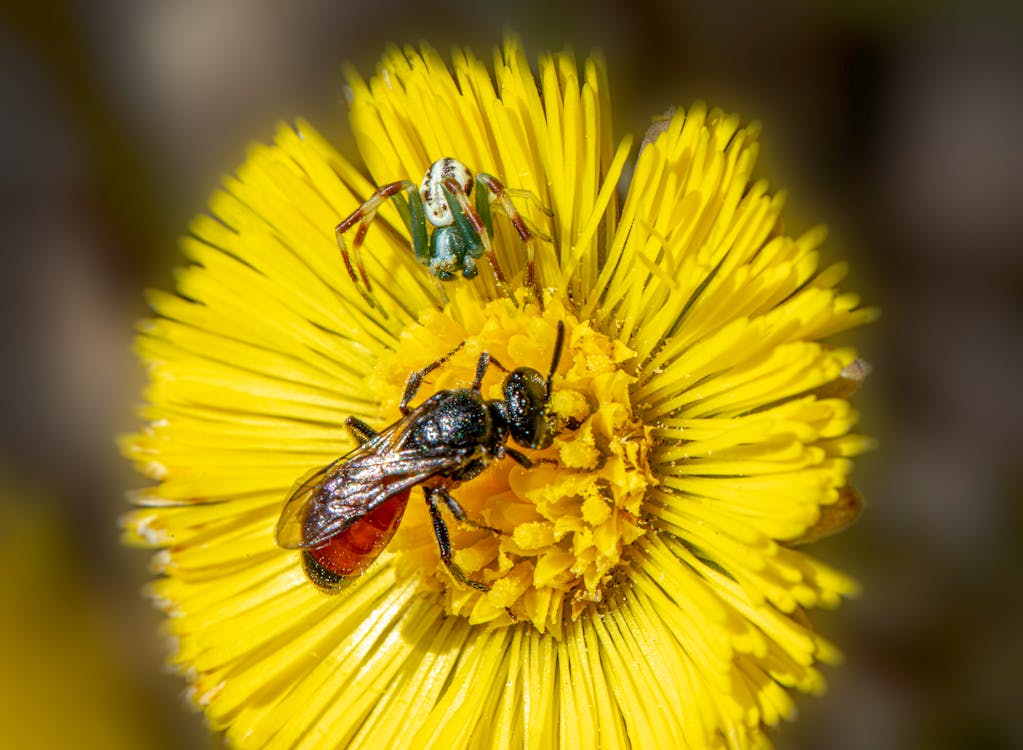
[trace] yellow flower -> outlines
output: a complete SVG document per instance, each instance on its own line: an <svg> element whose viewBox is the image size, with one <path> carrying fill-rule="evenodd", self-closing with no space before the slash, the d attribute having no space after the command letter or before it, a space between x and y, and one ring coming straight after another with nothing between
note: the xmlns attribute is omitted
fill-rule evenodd
<svg viewBox="0 0 1023 750"><path fill-rule="evenodd" d="M850 457L868 448L846 398L857 381L855 352L819 340L876 316L836 290L844 265L817 270L822 229L789 238L779 219L784 198L750 178L758 148L756 127L699 104L658 119L643 142L622 208L617 193L633 140L612 141L608 89L602 59L543 56L536 81L518 43L511 41L496 55L493 73L468 53L456 51L450 67L432 50L389 50L371 81L349 72L352 124L371 182L303 122L279 130L273 146L256 146L182 244L192 264L178 274L178 294L152 293L155 318L143 325L137 347L150 372L144 430L124 440L124 450L157 485L140 492L126 524L128 538L157 548L152 595L167 612L175 666L188 676L192 700L239 746L381 747L743 747L768 745L764 729L795 713L788 689L818 693L825 684L815 664L835 662L838 651L812 630L805 612L856 592L855 582L793 547L855 516ZM481 351L507 366L548 370L559 320L567 337L551 396L562 431L529 469L503 459L453 492L467 512L500 534L448 520L456 562L488 592L458 584L441 563L427 509L416 489L395 539L374 565L337 595L324 594L305 575L300 553L275 546L273 531L289 489L303 473L336 460L355 445L343 425L349 415L379 427L395 422L407 375L466 342L453 359L430 374L413 403L471 381ZM368 307L340 261L333 229L381 184L419 177L434 160L450 156L540 200L513 199L539 238L534 246L543 310L523 285L526 250L506 217L494 216L494 246L515 300L501 294L485 267L477 279L438 283L411 253L409 235L393 202L383 204L362 249L378 306ZM487 398L500 398L502 373L493 367L482 384Z"/></svg>

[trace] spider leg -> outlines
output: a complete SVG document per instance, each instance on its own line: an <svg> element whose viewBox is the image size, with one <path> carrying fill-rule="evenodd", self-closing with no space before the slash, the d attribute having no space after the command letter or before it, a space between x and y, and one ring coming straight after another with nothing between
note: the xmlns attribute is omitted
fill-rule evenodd
<svg viewBox="0 0 1023 750"><path fill-rule="evenodd" d="M534 237L549 243L553 242L552 236L539 229L529 220L525 217L520 215L522 222L533 236Z"/></svg>
<svg viewBox="0 0 1023 750"><path fill-rule="evenodd" d="M477 202L484 188L508 217L525 245L527 260L526 285L533 293L541 310L543 306L542 294L536 282L535 271L535 260L534 233L528 226L509 196L509 192L500 181L491 175L482 172L475 178L478 186ZM546 212L547 210L535 195L525 191Z"/></svg>
<svg viewBox="0 0 1023 750"><path fill-rule="evenodd" d="M505 186L504 192L513 197L529 200L536 208L549 217L553 217L553 211L545 205L537 194L530 190L522 188L513 188Z"/></svg>
<svg viewBox="0 0 1023 750"><path fill-rule="evenodd" d="M536 194L528 190L503 187L492 175L483 174L484 181L478 184L483 185L476 191L476 209L492 234L493 228L491 206L491 196L498 204L498 209L510 218L514 217L521 222L528 234L547 242L553 242L552 237L539 229L523 215L515 211L515 205L507 196L514 196L527 199L537 208L548 216L553 216L553 212L544 205ZM503 196L500 191L495 192L492 186L499 186L503 192ZM491 181L493 185L488 185L486 181Z"/></svg>
<svg viewBox="0 0 1023 750"><path fill-rule="evenodd" d="M517 305L517 301L507 284L491 242L489 232L483 219L472 204L464 190L454 179L449 177L443 181L442 187L456 224L462 225L467 221L474 233L478 236L484 252L491 267L498 289Z"/></svg>
<svg viewBox="0 0 1023 750"><path fill-rule="evenodd" d="M483 583L470 578L453 560L453 555L447 527L441 514L438 499L439 493L437 488L424 488L429 511L442 560L455 579L463 584L484 592L489 591L489 586Z"/></svg>
<svg viewBox="0 0 1023 750"><path fill-rule="evenodd" d="M370 225L375 217L377 211L384 202L405 190L416 191L415 185L407 179L382 186L355 211L339 223L335 228L335 234L345 267L359 292L370 307L376 307L369 278L361 259L361 247ZM350 256L344 237L345 233L357 223L359 224L352 246L352 252ZM354 266L352 261L354 255Z"/></svg>
<svg viewBox="0 0 1023 750"><path fill-rule="evenodd" d="M463 341L446 354L437 360L427 365L423 368L412 372L407 379L404 393L401 401L399 405L399 409L403 416L409 414L408 404L414 398L420 387L425 376L447 361L465 345L465 341Z"/></svg>

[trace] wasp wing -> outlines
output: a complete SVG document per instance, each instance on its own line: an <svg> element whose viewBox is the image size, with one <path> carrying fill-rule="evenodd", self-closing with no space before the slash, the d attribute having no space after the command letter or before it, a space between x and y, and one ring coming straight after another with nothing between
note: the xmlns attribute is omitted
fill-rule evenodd
<svg viewBox="0 0 1023 750"><path fill-rule="evenodd" d="M462 461L454 460L449 456L424 457L411 451L407 456L398 455L382 460L373 460L371 467L359 465L358 478L346 473L342 481L326 482L305 506L305 513L300 522L301 538L294 548L309 548L318 546L343 531L389 498L408 491L439 473L459 465Z"/></svg>
<svg viewBox="0 0 1023 750"><path fill-rule="evenodd" d="M345 529L386 500L423 482L440 473L457 467L481 453L482 447L467 451L449 451L436 455L424 454L420 448L405 446L409 424L434 407L430 400L345 456L326 466L311 472L299 480L286 502L274 534L278 545L289 550L317 547Z"/></svg>
<svg viewBox="0 0 1023 750"><path fill-rule="evenodd" d="M325 478L336 473L339 467L348 457L344 456L325 466L314 469L308 472L295 483L282 510L275 529L275 540L278 545L287 549L299 549L302 545L302 518L325 482Z"/></svg>

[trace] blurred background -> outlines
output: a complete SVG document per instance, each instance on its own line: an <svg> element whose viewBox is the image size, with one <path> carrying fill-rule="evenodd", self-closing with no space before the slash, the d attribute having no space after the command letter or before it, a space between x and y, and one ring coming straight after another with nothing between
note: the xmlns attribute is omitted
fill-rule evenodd
<svg viewBox="0 0 1023 750"><path fill-rule="evenodd" d="M845 286L884 308L883 322L850 337L875 368L858 400L864 430L881 437L881 449L859 461L854 480L869 501L866 514L850 532L816 546L814 553L861 578L865 595L814 621L846 651L847 665L828 672L832 688L824 699L800 699L801 719L774 734L779 748L1023 748L1023 604L1022 401L1018 387L1023 371L1023 17L1019 4L882 3L673 3L666 0L488 3L467 0L342 2L307 0L44 0L0 5L0 169L2 192L0 511L0 745L23 748L216 748L222 745L181 697L185 683L163 671L156 617L140 596L148 555L118 545L117 516L125 510L124 489L143 484L117 455L112 436L136 427L132 412L144 381L130 351L134 321L146 314L142 289L171 286L177 239L224 174L237 167L250 140L269 140L275 121L307 116L346 153L354 156L342 96L342 61L370 74L385 43L429 41L442 52L458 42L487 58L505 28L517 30L529 50L603 48L609 65L617 131L642 133L655 113L702 98L765 124L760 174L791 191L786 224L794 232L824 220L832 227L827 259L848 259L854 271Z"/></svg>

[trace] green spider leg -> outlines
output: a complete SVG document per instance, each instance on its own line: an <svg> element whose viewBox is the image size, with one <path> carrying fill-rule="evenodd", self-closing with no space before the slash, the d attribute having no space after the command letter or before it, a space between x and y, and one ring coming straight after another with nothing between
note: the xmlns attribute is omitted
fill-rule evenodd
<svg viewBox="0 0 1023 750"><path fill-rule="evenodd" d="M508 217L526 248L526 285L531 291L540 309L543 309L542 293L536 281L535 266L535 250L534 243L536 236L549 242L550 237L529 226L517 209L510 195L515 194L529 199L545 213L551 215L550 210L546 208L535 194L526 190L515 190L507 188L491 174L482 173L476 176L477 189L476 196L476 209L484 219L488 227L492 229L492 204L496 204L499 209Z"/></svg>
<svg viewBox="0 0 1023 750"><path fill-rule="evenodd" d="M498 201L498 207L510 220L513 215L517 215L526 228L534 237L549 243L553 242L552 236L541 230L524 216L517 212L513 201L505 199ZM537 209L550 218L554 216L553 211L545 205L536 193L526 189L518 188L510 188L506 186L502 190L508 197L526 199ZM493 179L489 174L484 176Z"/></svg>
<svg viewBox="0 0 1023 750"><path fill-rule="evenodd" d="M443 181L441 186L456 226L467 241L469 254L476 259L485 255L490 265L499 291L518 305L518 302L507 283L490 239L490 233L485 222L461 186L453 178L448 178Z"/></svg>
<svg viewBox="0 0 1023 750"><path fill-rule="evenodd" d="M393 200L399 213L409 232L412 242L412 247L416 260L422 265L429 268L431 264L432 253L430 236L428 232L425 208L419 189L408 190L408 199L400 193L394 196ZM440 279L434 273L430 274L439 297L446 303L449 299Z"/></svg>

